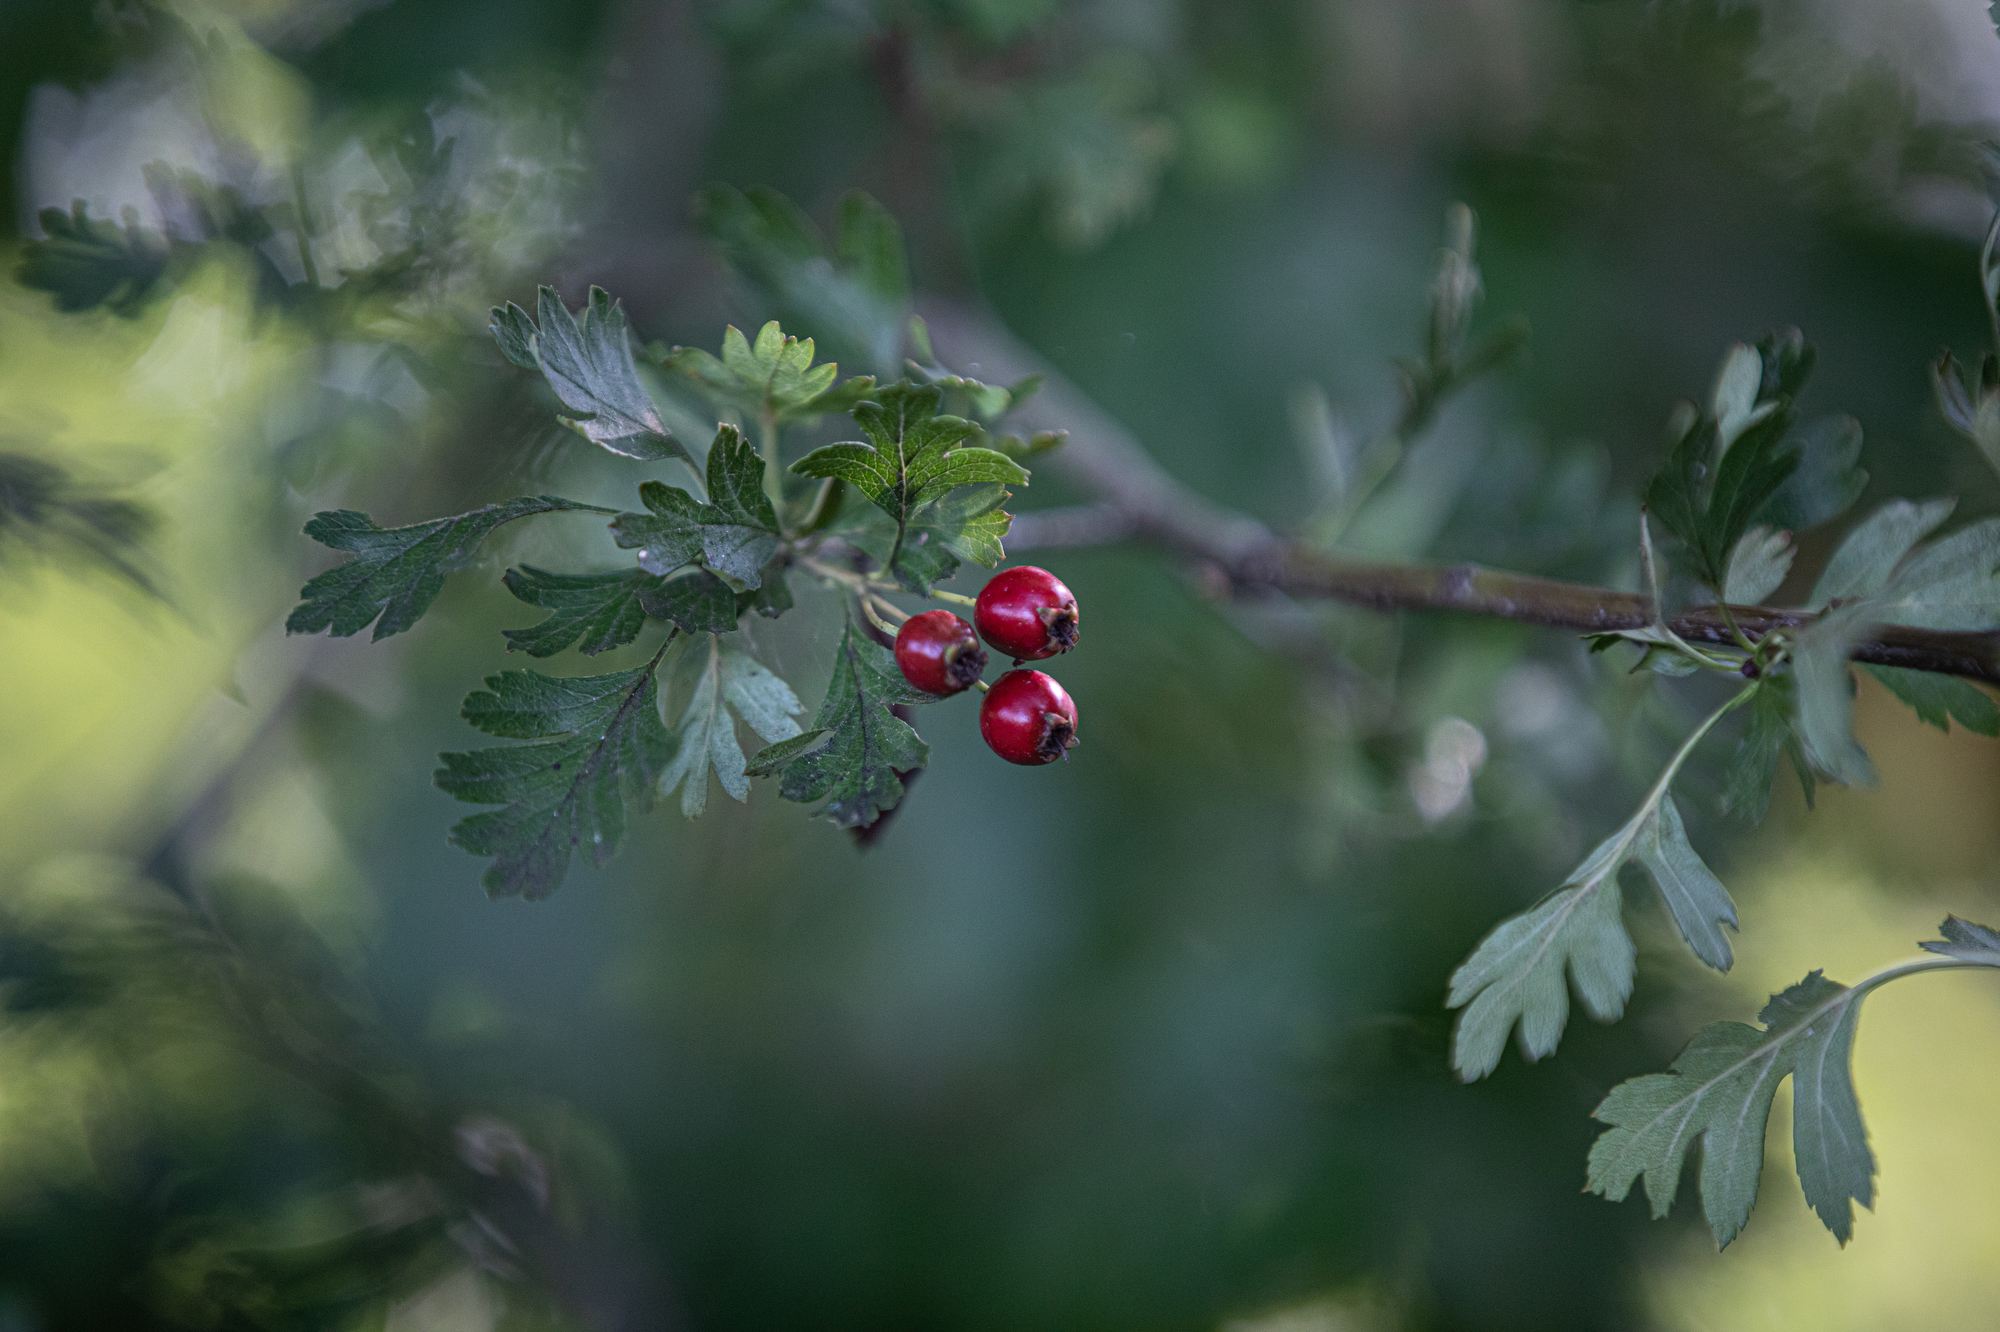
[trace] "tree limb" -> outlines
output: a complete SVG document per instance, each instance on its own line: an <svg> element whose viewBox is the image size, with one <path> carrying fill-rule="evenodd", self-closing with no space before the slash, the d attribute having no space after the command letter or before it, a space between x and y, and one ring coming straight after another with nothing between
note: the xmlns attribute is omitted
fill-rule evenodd
<svg viewBox="0 0 2000 1332"><path fill-rule="evenodd" d="M1068 429L1066 445L1048 456L1052 465L1099 499L1099 503L1019 515L1008 541L1010 550L1101 544L1136 537L1213 566L1238 595L1272 594L1332 599L1381 610L1420 609L1457 611L1582 632L1636 630L1652 622L1650 605L1640 594L1483 568L1473 564L1433 566L1342 559L1283 538L1255 519L1213 503L1169 475L1131 433L982 309L942 302L926 304L923 314L942 359L998 383L1038 373L1046 376L1042 389L1018 410L1023 430ZM1954 675L2000 684L2000 633L1959 633L1883 627L1854 648L1855 660ZM1734 638L1715 606L1689 610L1668 622L1673 631L1691 642L1727 644ZM1750 636L1812 622L1812 612L1766 607L1731 607L1737 624Z"/></svg>

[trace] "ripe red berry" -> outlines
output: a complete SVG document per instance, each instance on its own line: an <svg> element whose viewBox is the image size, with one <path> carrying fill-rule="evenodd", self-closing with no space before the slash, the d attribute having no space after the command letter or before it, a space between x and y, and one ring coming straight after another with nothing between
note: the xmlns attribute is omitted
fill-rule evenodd
<svg viewBox="0 0 2000 1332"><path fill-rule="evenodd" d="M917 688L940 696L960 693L982 677L989 658L980 646L972 626L954 613L940 609L914 615L900 628L895 641L894 654L898 666L907 681Z"/></svg>
<svg viewBox="0 0 2000 1332"><path fill-rule="evenodd" d="M1030 565L1006 569L988 581L977 597L973 618L979 633L990 645L1020 661L1044 659L1075 647L1079 636L1079 614L1076 600L1066 586L1050 572Z"/></svg>
<svg viewBox="0 0 2000 1332"><path fill-rule="evenodd" d="M1045 673L1031 670L1011 670L1002 675L990 688L980 708L980 732L991 749L1003 759L1020 765L1042 765L1066 756L1066 751L1076 744L1077 711L1072 700L1059 683Z"/></svg>

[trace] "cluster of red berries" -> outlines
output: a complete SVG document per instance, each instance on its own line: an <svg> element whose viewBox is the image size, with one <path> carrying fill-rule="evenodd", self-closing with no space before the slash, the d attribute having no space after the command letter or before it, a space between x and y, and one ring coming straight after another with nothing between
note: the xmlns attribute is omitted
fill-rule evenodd
<svg viewBox="0 0 2000 1332"><path fill-rule="evenodd" d="M975 601L974 626L948 610L932 610L910 618L895 638L895 659L905 678L916 688L942 696L958 693L981 681L989 659L979 640L1012 657L1016 665L1070 651L1079 638L1078 606L1068 588L1046 569L1024 566L1004 570L987 582ZM1013 764L1042 765L1063 757L1076 743L1077 711L1069 695L1056 680L1039 670L1009 670L987 689L979 720L982 737L995 753Z"/></svg>

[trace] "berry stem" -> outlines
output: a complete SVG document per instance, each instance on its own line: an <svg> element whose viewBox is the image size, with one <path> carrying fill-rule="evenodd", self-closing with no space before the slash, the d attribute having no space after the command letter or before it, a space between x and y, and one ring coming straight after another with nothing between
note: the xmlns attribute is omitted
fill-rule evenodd
<svg viewBox="0 0 2000 1332"><path fill-rule="evenodd" d="M908 621L911 617L909 613L902 610L883 598L873 593L866 594L877 610L890 617L898 624Z"/></svg>
<svg viewBox="0 0 2000 1332"><path fill-rule="evenodd" d="M935 588L929 594L932 598L969 606L977 605L976 598Z"/></svg>
<svg viewBox="0 0 2000 1332"><path fill-rule="evenodd" d="M984 679L974 681L975 687L983 694L989 691L990 686Z"/></svg>

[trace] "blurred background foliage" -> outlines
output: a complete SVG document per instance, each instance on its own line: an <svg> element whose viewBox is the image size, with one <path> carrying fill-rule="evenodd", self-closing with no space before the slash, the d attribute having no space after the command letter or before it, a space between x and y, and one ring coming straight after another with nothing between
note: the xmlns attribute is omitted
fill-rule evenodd
<svg viewBox="0 0 2000 1332"><path fill-rule="evenodd" d="M1698 975L1639 907L1647 964L1626 1022L1575 1030L1559 1059L1461 1088L1447 1073L1443 978L1492 922L1541 895L1617 819L1704 700L1547 632L1309 605L1216 603L1184 569L1132 547L1045 554L1090 609L1087 647L1064 662L1086 744L1060 771L1005 770L979 748L966 704L924 718L936 758L887 837L866 853L767 794L641 822L619 859L542 904L487 903L429 770L469 737L455 710L525 616L496 586L501 567L604 560L594 526L563 518L498 539L417 631L387 643L283 638L281 619L320 555L297 531L313 510L348 505L400 524L543 488L620 505L635 478L552 423L548 403L484 338L489 304L605 284L648 340L704 346L774 312L699 239L689 200L708 181L777 187L824 222L843 190L867 188L903 221L920 292L981 301L1200 490L1284 526L1325 505L1327 440L1368 438L1394 418L1393 355L1414 350L1446 202L1479 212L1489 311L1532 321L1531 358L1454 403L1351 531L1348 548L1634 585L1635 496L1671 403L1702 392L1728 342L1799 323L1823 356L1807 408L1860 418L1874 495L1959 493L1962 517L1994 511L2000 485L1931 412L1925 359L1984 336L1972 255L1991 208L1980 144L2000 115L2000 48L1982 4L1524 0L8 0L0 5L0 139L9 236L0 301L0 1142L0 1328L1264 1328L1984 1327L1999 1291L2000 1157L1988 1129L2000 1008L1975 977L1895 989L1872 1005L1856 1060L1883 1167L1881 1208L1841 1253L1800 1205L1781 1150L1746 1238L1718 1258L1689 1205L1664 1225L1577 1192L1601 1094L1815 965L1845 978L1906 951L1947 910L1992 919L2000 759L1987 741L1922 732L1869 684L1860 716L1883 786L1780 801L1754 836L1714 816L1722 743L1688 788L1691 826L1744 905L1736 972ZM803 612L760 632L759 651L811 701L833 622ZM883 355L834 325L797 328L858 371ZM1020 506L1080 499L1052 460Z"/></svg>

